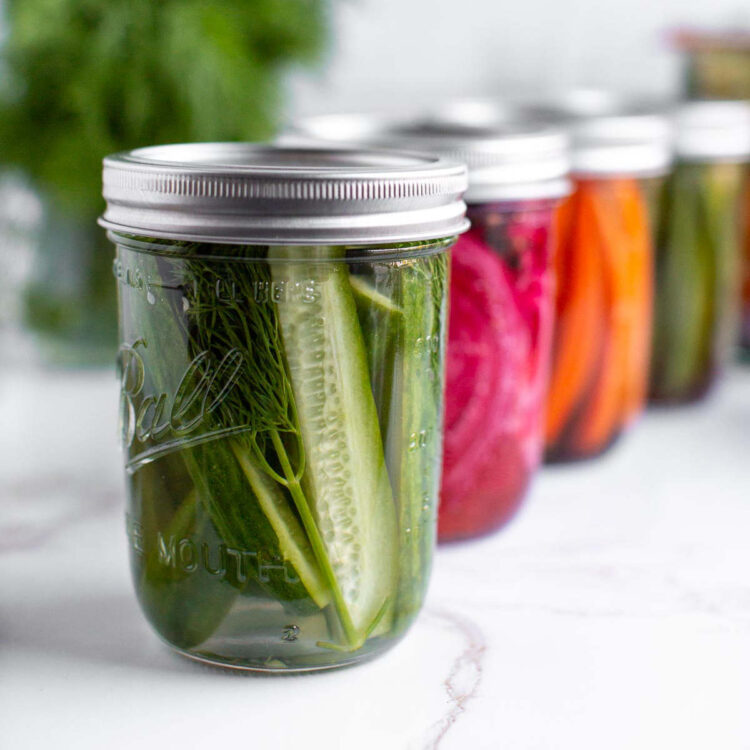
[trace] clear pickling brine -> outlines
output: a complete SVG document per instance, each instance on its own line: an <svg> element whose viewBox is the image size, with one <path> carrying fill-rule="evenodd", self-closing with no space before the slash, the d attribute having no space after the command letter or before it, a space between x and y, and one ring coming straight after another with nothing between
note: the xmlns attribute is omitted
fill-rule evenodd
<svg viewBox="0 0 750 750"><path fill-rule="evenodd" d="M157 631L171 643L206 655L244 658L256 632L257 660L265 664L268 629L285 644L284 654L269 654L268 664L314 665L329 662L332 653L354 653L402 632L421 605L431 557L438 485L447 257L444 242L421 248L418 258L347 262L345 251L321 247L315 252L320 261L299 261L293 248L220 247L217 259L202 245L179 246L180 254L121 237L116 261L122 312L120 361L122 437L126 450L133 569L142 606Z"/></svg>

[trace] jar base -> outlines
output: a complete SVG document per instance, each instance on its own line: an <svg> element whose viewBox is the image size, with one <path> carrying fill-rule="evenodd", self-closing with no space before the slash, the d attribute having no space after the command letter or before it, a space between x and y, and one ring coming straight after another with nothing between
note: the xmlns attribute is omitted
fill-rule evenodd
<svg viewBox="0 0 750 750"><path fill-rule="evenodd" d="M553 450L546 450L544 458L544 465L558 465L571 464L593 460L601 457L608 453L612 448L621 438L623 431L619 431L614 435L604 444L599 448L593 451L578 451L573 448L559 447Z"/></svg>
<svg viewBox="0 0 750 750"><path fill-rule="evenodd" d="M336 663L316 665L294 666L288 666L279 660L278 667L268 663L255 663L250 660L246 661L194 653L172 646L168 646L172 651L180 656L207 667L215 669L238 673L265 675L296 675L315 672L343 669L373 660L386 651L375 651Z"/></svg>
<svg viewBox="0 0 750 750"><path fill-rule="evenodd" d="M708 397L711 393L715 384L715 378L710 379L682 392L662 392L654 391L649 394L648 405L653 408L665 408L687 406L699 403Z"/></svg>
<svg viewBox="0 0 750 750"><path fill-rule="evenodd" d="M528 494L531 481L527 478L521 491L515 498L512 503L501 503L502 511L490 520L486 516L479 519L475 525L464 525L448 524L449 528L445 529L445 521L442 530L439 519L437 540L439 545L445 545L458 544L493 535L503 529L516 517Z"/></svg>
<svg viewBox="0 0 750 750"><path fill-rule="evenodd" d="M308 663L285 661L279 658L259 657L224 656L213 653L182 649L167 642L164 643L169 649L180 656L207 667L239 673L266 675L290 675L349 668L376 659L391 649L403 638L403 634L397 637L385 639L375 644L366 644L358 653L347 656L331 650L331 655L343 657L336 661L324 661Z"/></svg>

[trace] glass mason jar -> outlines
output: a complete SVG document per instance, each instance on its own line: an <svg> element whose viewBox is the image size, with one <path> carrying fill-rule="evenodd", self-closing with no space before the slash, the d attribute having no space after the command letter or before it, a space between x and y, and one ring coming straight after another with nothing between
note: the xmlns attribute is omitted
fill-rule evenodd
<svg viewBox="0 0 750 750"><path fill-rule="evenodd" d="M121 421L128 491L127 521L133 576L141 607L159 636L184 655L221 665L258 670L311 670L353 663L384 651L406 631L421 607L432 562L439 482L449 246L466 225L461 197L466 180L464 167L433 158L361 151L294 150L239 144L197 144L143 149L105 159L104 193L108 206L102 222L118 249L115 264L120 310Z"/></svg>
<svg viewBox="0 0 750 750"><path fill-rule="evenodd" d="M743 189L746 171L745 163L750 157L750 106L737 102L694 102L683 105L676 114L676 147L678 162L664 192L657 230L656 272L657 284L650 396L654 403L682 403L699 399L706 393L729 358L735 344L740 302L742 249L741 242Z"/></svg>
<svg viewBox="0 0 750 750"><path fill-rule="evenodd" d="M690 99L750 100L750 33L740 31L734 32L686 31L677 32L674 36L675 44L686 56L686 73L685 88ZM742 233L744 271L743 276L740 344L746 360L750 357L750 167L746 170L744 207L745 217Z"/></svg>
<svg viewBox="0 0 750 750"><path fill-rule="evenodd" d="M468 214L473 227L458 240L451 259L451 294L446 393L446 419L439 529L440 541L458 540L486 533L504 525L517 511L539 466L543 450L544 412L552 337L554 294L551 257L551 231L559 198L551 197L523 200L470 204Z"/></svg>
<svg viewBox="0 0 750 750"><path fill-rule="evenodd" d="M569 191L567 138L558 130L526 121L512 110L486 100L470 108L459 102L417 122L399 118L341 115L310 118L296 125L296 135L326 140L337 138L359 143L366 142L450 156L469 166L469 187L465 197L473 227L459 239L452 253L443 473L438 526L439 541L452 541L486 534L507 522L519 507L540 462L543 448L543 414L551 342L554 293L550 253L552 220L560 199Z"/></svg>
<svg viewBox="0 0 750 750"><path fill-rule="evenodd" d="M565 102L536 109L537 114L568 125L573 141L574 192L564 203L560 212L555 253L557 290L552 363L546 413L546 459L552 463L591 458L604 452L642 411L647 391L653 297L652 241L649 205L655 188L654 181L667 170L670 159L670 129L668 119L658 114L625 105L607 104L605 110L578 109L578 98L566 107Z"/></svg>

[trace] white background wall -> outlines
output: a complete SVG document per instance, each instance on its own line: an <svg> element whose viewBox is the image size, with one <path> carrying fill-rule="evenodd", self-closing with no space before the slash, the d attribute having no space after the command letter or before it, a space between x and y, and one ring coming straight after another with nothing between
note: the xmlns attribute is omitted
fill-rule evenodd
<svg viewBox="0 0 750 750"><path fill-rule="evenodd" d="M335 40L325 71L295 77L292 88L292 113L313 113L342 109L391 106L443 96L478 95L532 87L559 88L574 85L596 85L663 95L676 90L680 80L679 56L669 49L666 31L685 24L720 28L750 27L750 0L333 0Z"/></svg>

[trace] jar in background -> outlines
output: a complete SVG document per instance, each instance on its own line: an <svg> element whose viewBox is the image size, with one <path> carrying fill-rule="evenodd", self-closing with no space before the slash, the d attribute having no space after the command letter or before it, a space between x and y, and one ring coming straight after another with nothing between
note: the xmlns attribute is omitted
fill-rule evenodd
<svg viewBox="0 0 750 750"><path fill-rule="evenodd" d="M463 539L490 532L508 522L521 504L540 463L543 450L543 421L552 337L554 290L551 260L551 235L560 195L469 204L470 231L460 237L451 257L451 298L446 391L446 420L439 528L440 541ZM567 191L560 180L555 191Z"/></svg>
<svg viewBox="0 0 750 750"><path fill-rule="evenodd" d="M750 31L735 29L722 32L694 29L681 29L673 33L673 45L685 55L685 92L690 99L746 100L750 99Z"/></svg>
<svg viewBox="0 0 750 750"><path fill-rule="evenodd" d="M650 391L651 401L658 403L681 403L699 399L707 392L730 355L735 344L740 300L742 251L741 244L743 188L750 151L750 106L739 102L706 101L683 104L676 113L676 167L666 186L658 223L656 257L657 295Z"/></svg>
<svg viewBox="0 0 750 750"><path fill-rule="evenodd" d="M569 191L567 138L558 130L519 119L518 115L489 103L479 117L477 109L443 107L437 115L415 119L344 115L310 118L297 124L296 137L383 145L450 156L469 165L469 188L465 196L472 228L460 237L452 253L449 338L447 354L446 415L442 484L438 527L439 541L459 540L485 534L505 524L517 510L540 463L543 447L543 417L552 329L553 289L550 252L553 218L560 199Z"/></svg>
<svg viewBox="0 0 750 750"><path fill-rule="evenodd" d="M466 184L465 168L436 158L361 151L292 150L241 144L195 144L147 148L106 158L104 170L105 226L115 244L120 314L121 421L128 489L127 523L134 580L141 607L159 635L181 653L211 663L256 670L311 670L353 663L382 652L405 632L421 607L432 559L439 485L449 246L466 226L461 196Z"/></svg>
<svg viewBox="0 0 750 750"><path fill-rule="evenodd" d="M564 100L531 108L536 115L567 126L572 136L574 191L561 208L555 255L557 290L553 352L546 420L546 459L552 463L591 458L604 452L643 410L647 390L653 302L652 238L649 205L656 190L656 180L667 171L670 160L670 127L667 118L651 111L574 95L568 104Z"/></svg>
<svg viewBox="0 0 750 750"><path fill-rule="evenodd" d="M703 100L750 100L750 32L738 30L721 32L685 29L674 33L674 44L686 57L686 74L685 87L687 96L692 99ZM746 171L744 207L744 224L742 228L743 246L743 277L740 340L742 351L746 359L750 358L750 166Z"/></svg>

